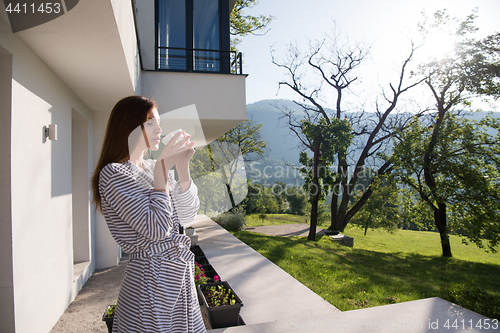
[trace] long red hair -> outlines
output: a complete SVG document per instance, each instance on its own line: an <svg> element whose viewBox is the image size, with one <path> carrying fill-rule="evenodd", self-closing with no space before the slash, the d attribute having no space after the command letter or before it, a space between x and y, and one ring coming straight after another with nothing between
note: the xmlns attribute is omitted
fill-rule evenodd
<svg viewBox="0 0 500 333"><path fill-rule="evenodd" d="M147 121L148 115L153 108L157 108L156 102L143 96L129 96L119 101L112 110L109 118L103 143L100 157L95 170L91 181L91 185L93 194L93 202L102 212L101 202L101 198L99 190L99 175L101 170L109 163L124 162L130 159L130 154L128 144L128 137L133 130Z"/></svg>

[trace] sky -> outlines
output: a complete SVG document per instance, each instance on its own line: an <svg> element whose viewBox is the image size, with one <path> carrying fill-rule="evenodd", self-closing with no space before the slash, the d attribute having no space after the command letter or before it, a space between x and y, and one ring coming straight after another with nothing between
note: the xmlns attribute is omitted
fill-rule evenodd
<svg viewBox="0 0 500 333"><path fill-rule="evenodd" d="M417 24L422 18L422 9L430 16L437 10L445 9L452 16L463 18L472 12L473 8L478 7L476 25L479 29L477 36L482 37L500 30L500 0L339 0L260 0L257 5L246 12L255 15L261 14L275 16L264 36L245 36L237 47L243 54L243 72L249 74L246 80L246 91L247 105L265 99L297 99L297 95L285 86L278 90L278 82L286 78L284 71L271 62L271 48L278 61L285 58L288 45L295 43L301 51L307 51L309 40L321 39L325 33L330 33L335 25L343 38L347 35L350 43L360 43L370 47L370 54L358 74L362 79L357 88L363 91L379 92L381 87L387 90L389 82L394 82L397 78L396 70L410 47L408 36L416 33ZM500 103L495 103L493 107L500 111ZM446 41L437 41L441 45L446 45ZM370 98L369 94L362 97L366 100Z"/></svg>

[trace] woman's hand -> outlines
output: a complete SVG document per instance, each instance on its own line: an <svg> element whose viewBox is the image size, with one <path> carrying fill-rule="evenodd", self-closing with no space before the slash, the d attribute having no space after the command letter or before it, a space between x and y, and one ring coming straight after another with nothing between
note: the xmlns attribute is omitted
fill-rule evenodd
<svg viewBox="0 0 500 333"><path fill-rule="evenodd" d="M164 164L167 171L169 170L180 161L186 162L186 158L190 156L186 163L188 163L194 153L194 149L192 147L194 146L194 142L190 142L191 135L186 134L184 131L180 131L165 145L157 160L158 164L162 159ZM176 141L180 138L179 142Z"/></svg>
<svg viewBox="0 0 500 333"><path fill-rule="evenodd" d="M189 156L188 163L194 152L193 146L195 142L189 142L191 135L187 135L183 130L174 136L164 147L157 160L154 171L154 188L157 190L165 190L168 194L168 178L167 176L168 172L173 166L177 164L180 157L184 163L188 155ZM178 143L177 141L182 135L183 137Z"/></svg>
<svg viewBox="0 0 500 333"><path fill-rule="evenodd" d="M189 163L193 156L195 152L195 150L193 147L195 143L188 140L186 141L186 145L189 145L189 149L188 149L182 153L180 153L175 164L178 169L181 168L185 168L183 167L189 166ZM187 132L182 131L183 135L191 137L192 136L186 133Z"/></svg>

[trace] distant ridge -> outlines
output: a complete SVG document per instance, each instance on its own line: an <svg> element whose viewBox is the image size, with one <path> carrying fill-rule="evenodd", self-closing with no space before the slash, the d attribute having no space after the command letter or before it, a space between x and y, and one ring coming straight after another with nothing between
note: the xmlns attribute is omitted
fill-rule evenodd
<svg viewBox="0 0 500 333"><path fill-rule="evenodd" d="M282 108L286 106L290 109L300 111L300 108L291 100L264 100L247 105L247 117L256 123L262 124L261 133L270 150L268 158L298 164L300 150L297 148L300 142L293 132L287 127L285 119L279 119L282 115L278 107Z"/></svg>
<svg viewBox="0 0 500 333"><path fill-rule="evenodd" d="M280 108L287 108L302 115L302 109L291 100L281 99L268 99L252 103L247 105L247 117L256 123L262 124L261 133L264 140L268 145L269 149L269 153L266 160L276 160L272 164L284 164L284 161L289 163L298 164L300 148L300 142L294 133L289 130L287 126L286 119L279 119L282 115ZM485 116L488 112L482 112L474 113L469 117L478 120ZM492 117L500 118L500 112L494 112ZM262 159L261 163L265 162Z"/></svg>

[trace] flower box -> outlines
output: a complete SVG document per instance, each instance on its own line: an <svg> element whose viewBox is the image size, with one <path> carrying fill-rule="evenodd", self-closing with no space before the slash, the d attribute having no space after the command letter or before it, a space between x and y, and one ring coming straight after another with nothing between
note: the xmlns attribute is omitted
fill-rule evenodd
<svg viewBox="0 0 500 333"><path fill-rule="evenodd" d="M205 257L205 255L203 251L199 245L195 245L190 247L190 251L194 253L195 257Z"/></svg>
<svg viewBox="0 0 500 333"><path fill-rule="evenodd" d="M195 254L195 262L199 263L201 265L208 265L209 263L208 259L204 256L196 256Z"/></svg>
<svg viewBox="0 0 500 333"><path fill-rule="evenodd" d="M211 279L211 281L207 283L218 282L219 282L222 280L220 276L210 264L208 265L202 265L202 267L201 267L204 271L205 277L207 277L210 281ZM218 278L216 279L215 277L217 276Z"/></svg>
<svg viewBox="0 0 500 333"><path fill-rule="evenodd" d="M107 310L103 313L102 320L103 321L106 323L108 329L108 333L111 333L112 331L114 316L115 309L116 307L116 302L115 304L108 306Z"/></svg>
<svg viewBox="0 0 500 333"><path fill-rule="evenodd" d="M220 282L221 280L217 273L213 268L211 265L203 265L203 266L196 262L195 263L195 282L196 286L198 285L217 282ZM197 293L198 301L199 305L202 305L202 296L198 290L197 288Z"/></svg>
<svg viewBox="0 0 500 333"><path fill-rule="evenodd" d="M243 305L241 300L234 291L226 280L221 282L205 284L196 286L201 297L202 303L202 309L206 312L208 319L209 317L210 324L213 329L240 325L239 317L240 310ZM225 303L221 300L226 296L227 300L234 299L233 304L224 305ZM214 298L222 304L217 306L213 304ZM215 286L215 291L210 289Z"/></svg>

